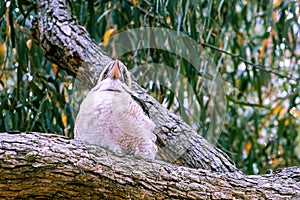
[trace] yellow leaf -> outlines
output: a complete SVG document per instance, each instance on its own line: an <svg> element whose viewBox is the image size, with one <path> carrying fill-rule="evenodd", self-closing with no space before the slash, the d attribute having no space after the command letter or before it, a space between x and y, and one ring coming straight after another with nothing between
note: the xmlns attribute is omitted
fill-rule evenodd
<svg viewBox="0 0 300 200"><path fill-rule="evenodd" d="M281 0L274 0L273 2L273 6L275 9L278 5L279 7L279 5L281 2Z"/></svg>
<svg viewBox="0 0 300 200"><path fill-rule="evenodd" d="M289 123L289 120L287 118L284 122L284 124L286 127Z"/></svg>
<svg viewBox="0 0 300 200"><path fill-rule="evenodd" d="M1 76L1 81L4 83L6 83L6 76ZM5 84L4 86L6 86Z"/></svg>
<svg viewBox="0 0 300 200"><path fill-rule="evenodd" d="M259 137L263 137L264 136L262 130L259 130L258 133Z"/></svg>
<svg viewBox="0 0 300 200"><path fill-rule="evenodd" d="M273 167L277 166L279 163L279 161L274 154L272 156L273 160L273 164L272 162Z"/></svg>
<svg viewBox="0 0 300 200"><path fill-rule="evenodd" d="M167 16L166 18L166 22L169 23L171 22L171 20L170 16Z"/></svg>
<svg viewBox="0 0 300 200"><path fill-rule="evenodd" d="M4 43L2 44L0 44L0 64L1 68L4 63L6 48L6 47Z"/></svg>
<svg viewBox="0 0 300 200"><path fill-rule="evenodd" d="M273 20L276 22L277 20L277 16L276 12L273 12L272 15Z"/></svg>
<svg viewBox="0 0 300 200"><path fill-rule="evenodd" d="M115 30L116 29L112 28L110 29L109 29L105 32L104 37L103 46L107 46L108 45L108 41L111 35Z"/></svg>
<svg viewBox="0 0 300 200"><path fill-rule="evenodd" d="M235 85L239 85L239 81L240 83L239 79L236 78L234 79Z"/></svg>
<svg viewBox="0 0 300 200"><path fill-rule="evenodd" d="M137 4L137 0L133 0L133 5L136 6Z"/></svg>
<svg viewBox="0 0 300 200"><path fill-rule="evenodd" d="M242 33L238 32L237 33L237 40L239 45L243 45L245 41L244 36Z"/></svg>
<svg viewBox="0 0 300 200"><path fill-rule="evenodd" d="M56 64L52 64L53 72L56 77L57 74L58 66Z"/></svg>
<svg viewBox="0 0 300 200"><path fill-rule="evenodd" d="M69 102L69 96L68 95L64 95L66 103L67 102Z"/></svg>
<svg viewBox="0 0 300 200"><path fill-rule="evenodd" d="M238 37L238 43L239 45L243 45L245 41L243 37Z"/></svg>
<svg viewBox="0 0 300 200"><path fill-rule="evenodd" d="M291 114L292 113L296 116L300 118L300 111L295 108L292 108L291 110Z"/></svg>
<svg viewBox="0 0 300 200"><path fill-rule="evenodd" d="M281 109L281 104L278 104L276 107L271 110L272 115L273 114L277 114Z"/></svg>
<svg viewBox="0 0 300 200"><path fill-rule="evenodd" d="M271 31L271 35L275 36L276 34L275 28L274 30L272 27ZM272 41L271 42L272 44Z"/></svg>
<svg viewBox="0 0 300 200"><path fill-rule="evenodd" d="M64 112L63 114L62 112L62 121L65 128L67 125L67 117Z"/></svg>
<svg viewBox="0 0 300 200"><path fill-rule="evenodd" d="M69 81L65 81L67 82L64 82L65 87L68 88L70 86L71 82Z"/></svg>
<svg viewBox="0 0 300 200"><path fill-rule="evenodd" d="M248 156L250 151L252 147L252 142L250 141L248 141L245 147L246 155Z"/></svg>
<svg viewBox="0 0 300 200"><path fill-rule="evenodd" d="M279 113L278 118L278 120L282 119L282 118L284 115L288 110L288 108L282 108Z"/></svg>
<svg viewBox="0 0 300 200"><path fill-rule="evenodd" d="M262 44L259 56L259 62L262 62L262 58L264 54L265 50L265 48L267 44L268 39L264 39L262 43Z"/></svg>
<svg viewBox="0 0 300 200"><path fill-rule="evenodd" d="M4 54L6 50L6 47L4 43L2 44L0 44L0 56L2 57L3 56L4 58Z"/></svg>

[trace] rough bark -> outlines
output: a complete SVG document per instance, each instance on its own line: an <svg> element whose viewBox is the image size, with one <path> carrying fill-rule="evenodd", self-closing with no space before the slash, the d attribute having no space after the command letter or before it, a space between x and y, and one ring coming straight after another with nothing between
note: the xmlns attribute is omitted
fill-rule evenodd
<svg viewBox="0 0 300 200"><path fill-rule="evenodd" d="M106 64L111 61L111 58L105 55L98 46L94 43L85 29L79 25L75 18L71 13L69 2L64 0L45 0L36 2L39 4L39 16L32 29L35 40L44 51L47 58L52 62L58 64L61 68L66 70L69 74L76 77L80 80L84 81L88 86L92 87L96 83L101 71ZM158 137L159 149L159 154L163 160L174 163L178 163L185 166L207 169L220 172L232 172L237 170L235 166L226 155L205 140L181 119L166 109L157 101L149 95L137 84L133 83L134 89L142 100L146 102L150 109L150 116L156 125L155 133ZM183 152L182 156L178 157L178 152Z"/></svg>
<svg viewBox="0 0 300 200"><path fill-rule="evenodd" d="M88 151L80 143L62 136L52 134L32 133L0 133L0 198L29 199L39 198L50 199L200 199L293 199L300 198L300 167L293 167L270 174L246 176L240 173L221 172L213 172L202 169L194 169L166 163L162 161L143 160L128 156L116 155L98 147L91 147Z"/></svg>

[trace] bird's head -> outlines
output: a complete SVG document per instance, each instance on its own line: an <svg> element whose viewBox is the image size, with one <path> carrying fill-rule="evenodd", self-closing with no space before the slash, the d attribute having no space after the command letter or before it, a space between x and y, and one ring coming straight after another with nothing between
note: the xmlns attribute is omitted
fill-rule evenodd
<svg viewBox="0 0 300 200"><path fill-rule="evenodd" d="M139 98L138 95L131 90L131 78L129 72L126 67L123 63L117 60L115 60L107 65L104 69L100 75L97 85L92 89L92 92L97 91L101 91L124 92L130 95L133 100L135 100L141 107L146 115L149 117L149 110L147 106L144 101Z"/></svg>
<svg viewBox="0 0 300 200"><path fill-rule="evenodd" d="M98 83L106 79L114 80L118 80L123 83L125 83L130 89L131 87L131 80L129 72L126 67L123 63L117 60L115 60L107 65L102 72L98 81Z"/></svg>
<svg viewBox="0 0 300 200"><path fill-rule="evenodd" d="M131 88L131 80L129 72L126 67L123 63L117 60L115 60L107 65L104 69L100 75L97 86L95 88L96 90L100 89L100 91L106 90L115 91L119 91L125 88Z"/></svg>

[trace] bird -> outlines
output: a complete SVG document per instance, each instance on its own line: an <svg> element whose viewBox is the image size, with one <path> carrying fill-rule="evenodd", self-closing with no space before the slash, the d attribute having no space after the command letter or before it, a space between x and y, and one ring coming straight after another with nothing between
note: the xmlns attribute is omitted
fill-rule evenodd
<svg viewBox="0 0 300 200"><path fill-rule="evenodd" d="M131 88L131 81L130 74L125 65L118 60L116 60L109 63L103 70L95 87L91 89L91 90L81 104L75 123L74 132L74 140L80 140L86 144L99 146L107 149L113 152L121 154L130 154L141 158L154 160L157 154L158 149L155 143L157 138L153 131L155 127L154 123L150 118L147 106Z"/></svg>

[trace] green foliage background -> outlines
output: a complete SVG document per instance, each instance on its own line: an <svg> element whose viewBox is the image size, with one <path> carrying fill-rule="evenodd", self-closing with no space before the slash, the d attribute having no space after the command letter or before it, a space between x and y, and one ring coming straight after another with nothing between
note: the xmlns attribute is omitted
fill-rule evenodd
<svg viewBox="0 0 300 200"><path fill-rule="evenodd" d="M255 1L236 0L230 1L217 0L212 1L134 0L116 0L110 1L72 0L72 9L80 24L86 27L92 38L100 44L109 37L109 32L116 34L133 28L148 27L162 27L171 29L188 36L198 42L210 55L224 80L227 102L227 113L223 130L217 145L228 154L241 170L249 174L264 173L269 169L273 169L300 164L300 90L299 85L300 59L300 3L296 1L265 0ZM78 103L73 97L74 79L47 61L38 46L32 43L30 36L31 19L37 16L35 1L0 1L0 112L0 132L17 130L47 132L72 136L74 124L74 110L78 109ZM137 68L140 63L148 62L159 63L174 67L186 78L182 84L190 83L197 95L197 100L201 108L198 121L195 128L200 134L205 135L210 122L206 111L208 107L205 90L201 90L200 75L183 59L164 51L144 49L124 55L121 60L131 68ZM189 115L176 102L176 94L156 83L145 83L144 87L156 98L169 109L181 116Z"/></svg>

